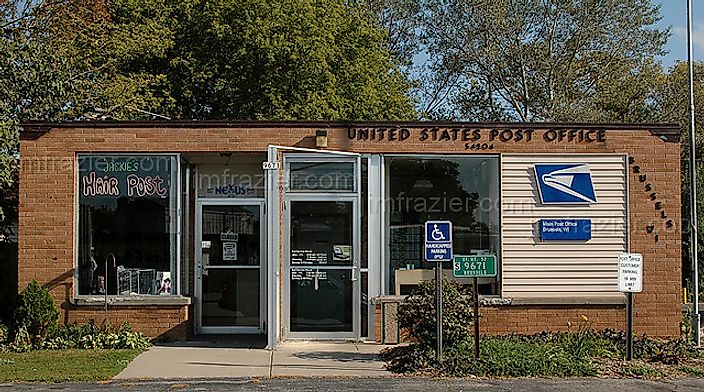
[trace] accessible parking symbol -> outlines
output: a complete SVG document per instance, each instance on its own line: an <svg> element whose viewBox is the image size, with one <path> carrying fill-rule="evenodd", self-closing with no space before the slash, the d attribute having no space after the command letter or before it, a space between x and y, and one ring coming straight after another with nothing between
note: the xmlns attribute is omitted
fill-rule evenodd
<svg viewBox="0 0 704 392"><path fill-rule="evenodd" d="M426 221L425 226L425 259L428 261L435 261L439 262L446 261L451 261L453 257L452 246L452 223L449 221Z"/></svg>

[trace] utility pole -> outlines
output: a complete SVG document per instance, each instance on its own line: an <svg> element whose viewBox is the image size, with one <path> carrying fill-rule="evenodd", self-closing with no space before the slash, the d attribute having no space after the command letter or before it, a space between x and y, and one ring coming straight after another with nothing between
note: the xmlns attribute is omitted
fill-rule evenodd
<svg viewBox="0 0 704 392"><path fill-rule="evenodd" d="M695 114L694 93L693 56L692 27L692 0L687 0L687 22L688 32L687 36L688 48L689 101L690 149L690 206L691 254L693 277L693 305L692 326L694 334L694 339L697 347L701 347L701 322L699 312L699 297L698 244L697 195L696 152Z"/></svg>

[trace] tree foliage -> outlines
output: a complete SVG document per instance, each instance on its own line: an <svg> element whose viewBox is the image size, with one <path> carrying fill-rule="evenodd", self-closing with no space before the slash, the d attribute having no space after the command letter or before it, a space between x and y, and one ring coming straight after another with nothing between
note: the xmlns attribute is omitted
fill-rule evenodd
<svg viewBox="0 0 704 392"><path fill-rule="evenodd" d="M475 0L458 1L429 0L425 6L422 38L429 56L429 78L422 99L424 106L422 111L426 116L478 120L555 121L604 120L629 108L602 108L599 103L603 90L614 87L614 83L637 84L652 71L654 56L662 54L669 32L656 29L653 25L660 19L659 9L648 0Z"/></svg>
<svg viewBox="0 0 704 392"><path fill-rule="evenodd" d="M18 138L19 122L29 120L87 120L105 117L128 119L143 117L139 110L163 107L164 98L157 94L164 78L135 67L134 63L164 54L166 30L153 27L153 20L121 22L113 17L106 3L100 0L34 1L11 0L0 4L0 188L3 199L0 209L0 226L4 231L16 216L16 204L8 198L15 194L18 165Z"/></svg>
<svg viewBox="0 0 704 392"><path fill-rule="evenodd" d="M326 119L363 120L382 119L395 120L412 118L413 110L406 94L410 86L384 47L385 33L370 17L364 8L336 0L282 0L273 2L265 0L218 0L209 2L191 1L182 2L174 9L172 29L175 43L162 63L154 65L168 80L175 103L174 116L185 118L290 119L322 120Z"/></svg>
<svg viewBox="0 0 704 392"><path fill-rule="evenodd" d="M360 0L360 4L371 13L372 17L376 19L385 32L385 38L386 46L388 50L399 64L403 65L405 70L408 72L412 71L415 58L419 53L421 49L419 37L419 33L422 26L420 14L422 10L421 0Z"/></svg>
<svg viewBox="0 0 704 392"><path fill-rule="evenodd" d="M679 124L682 131L681 137L682 179L682 218L683 262L683 280L691 286L691 238L692 228L690 216L690 183L690 148L691 144L689 116L689 84L687 63L680 62L672 66L668 72L660 77L649 95L649 114L647 121ZM704 106L704 62L694 62L693 67L693 81L695 100L696 163L697 181L698 241L698 250L699 260L703 260L704 254ZM704 269L700 269L700 282L704 284Z"/></svg>
<svg viewBox="0 0 704 392"><path fill-rule="evenodd" d="M18 166L18 123L27 120L120 120L166 118L180 119L273 120L397 120L414 118L414 108L409 96L410 84L387 47L385 31L362 4L337 0L216 0L210 1L178 0L10 0L0 3L0 188L4 193L14 185Z"/></svg>
<svg viewBox="0 0 704 392"><path fill-rule="evenodd" d="M40 285L33 279L23 291L18 296L18 305L15 311L14 320L17 328L24 327L30 335L33 344L40 343L45 338L52 328L56 326L60 315L48 290Z"/></svg>

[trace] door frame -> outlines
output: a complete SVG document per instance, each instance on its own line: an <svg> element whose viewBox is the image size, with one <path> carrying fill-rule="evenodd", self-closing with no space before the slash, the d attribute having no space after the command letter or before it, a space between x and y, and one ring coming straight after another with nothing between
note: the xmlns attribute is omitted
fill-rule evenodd
<svg viewBox="0 0 704 392"><path fill-rule="evenodd" d="M359 340L361 332L360 326L361 316L361 274L360 270L361 248L361 156L356 154L344 156L322 152L317 154L306 153L284 152L283 157L284 178L288 179L289 162L293 161L304 162L354 162L354 192L326 192L320 191L290 192L287 188L283 190L283 236L282 240L283 250L283 281L281 286L283 301L283 340ZM291 286L290 273L291 268L290 257L291 212L290 203L299 201L342 202L352 202L352 244L353 260L350 266L337 266L329 265L316 267L322 270L351 270L352 290L352 332L292 332L290 328L290 290ZM307 268L304 264L293 268Z"/></svg>
<svg viewBox="0 0 704 392"><path fill-rule="evenodd" d="M261 334L266 332L267 300L267 278L266 274L267 262L267 234L265 200L260 198L227 199L201 198L196 200L195 217L195 242L194 246L195 252L194 258L195 264L194 277L195 283L194 287L195 307L194 311L196 334ZM260 249L259 276L259 327L243 326L202 326L202 278L203 274L202 251L202 212L204 206L258 206L260 213ZM257 267L234 268L230 266L214 266L210 269L256 269Z"/></svg>

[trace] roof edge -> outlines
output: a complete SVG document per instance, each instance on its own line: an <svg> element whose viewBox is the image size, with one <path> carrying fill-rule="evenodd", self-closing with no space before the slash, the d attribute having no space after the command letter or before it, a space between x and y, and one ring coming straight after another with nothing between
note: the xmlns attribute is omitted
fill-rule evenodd
<svg viewBox="0 0 704 392"><path fill-rule="evenodd" d="M33 121L24 122L20 124L21 129L20 133L23 138L31 139L40 136L52 129L59 128L205 128L268 128L275 127L308 128L390 127L406 127L410 128L429 127L463 127L486 128L541 128L545 129L562 128L638 130L647 131L656 136L665 136L669 139L675 137L679 139L680 129L678 124L670 123L592 123L578 122L574 123L562 122L530 122L526 123L516 122L472 122L450 121L230 121L214 120L200 121L193 120L189 121L95 121L57 122Z"/></svg>

